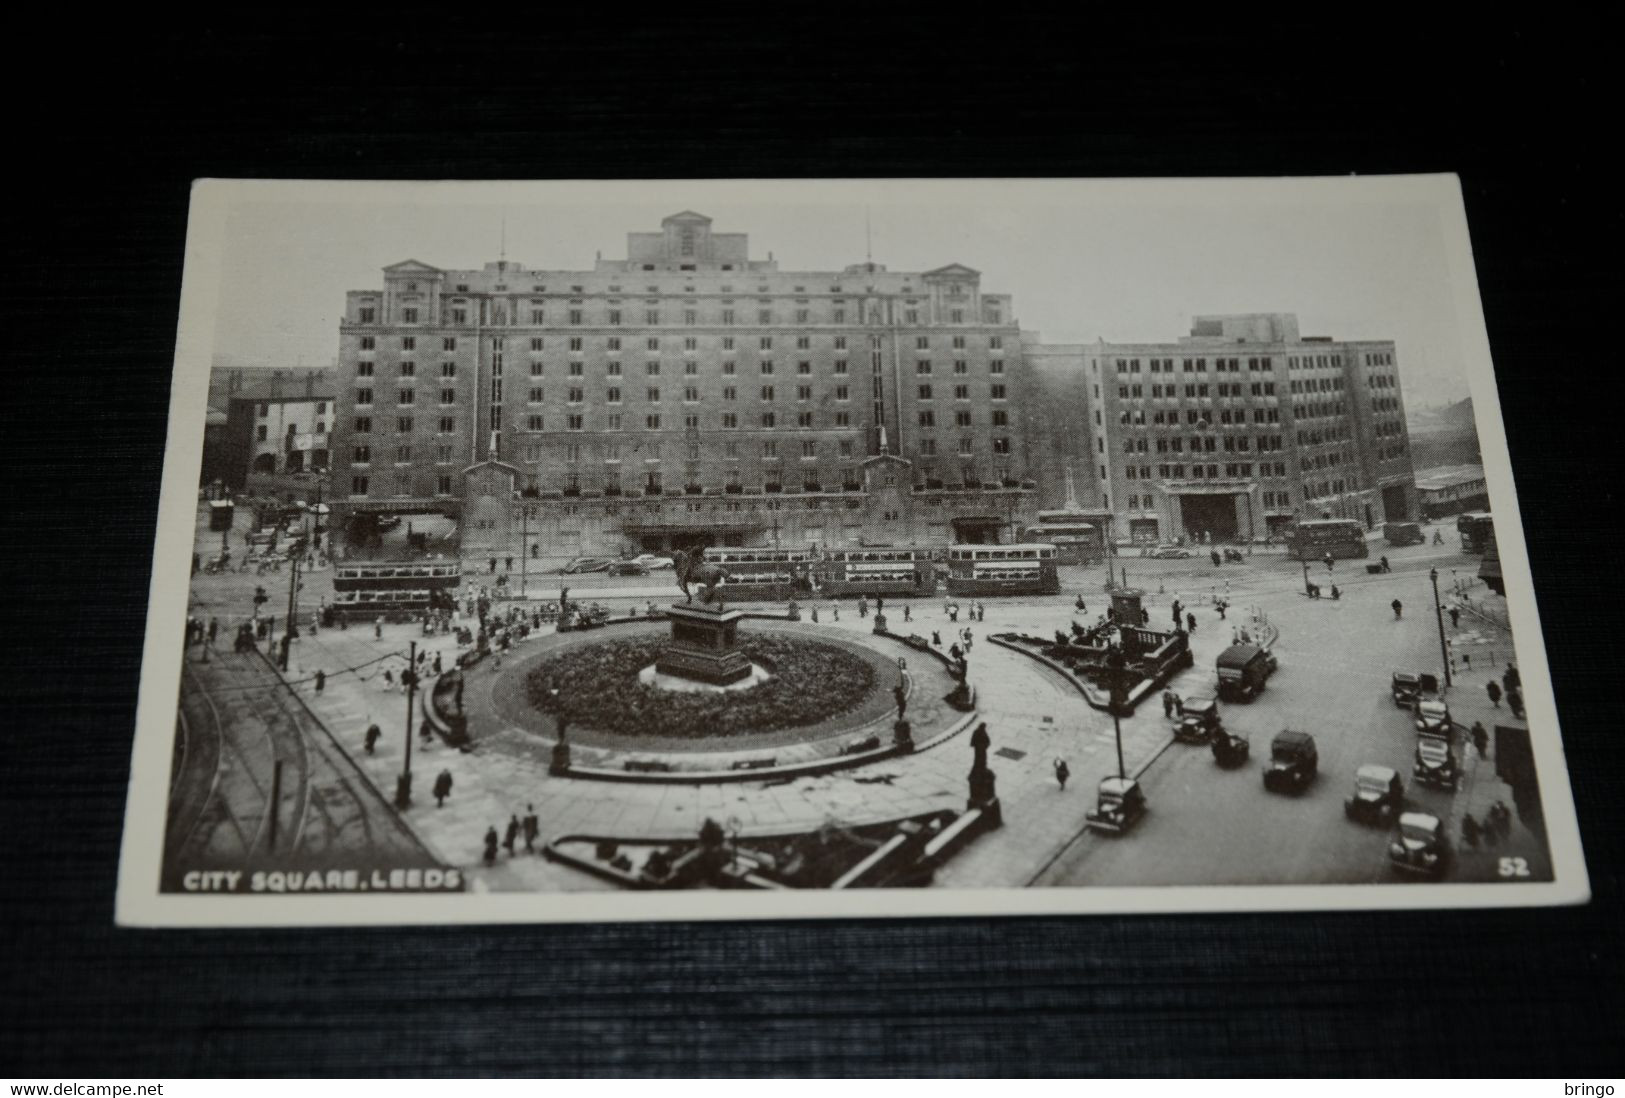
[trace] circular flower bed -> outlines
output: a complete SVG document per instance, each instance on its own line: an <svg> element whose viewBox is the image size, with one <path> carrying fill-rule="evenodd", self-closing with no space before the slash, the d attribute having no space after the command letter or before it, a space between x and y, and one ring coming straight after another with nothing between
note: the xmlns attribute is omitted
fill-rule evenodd
<svg viewBox="0 0 1625 1098"><path fill-rule="evenodd" d="M756 636L740 641L739 648L751 661L770 668L774 678L746 690L724 693L668 691L639 681L639 672L656 661L667 641L656 637L628 638L593 644L542 662L526 675L525 687L531 705L548 712L562 712L568 722L622 735L690 738L733 735L815 724L859 706L875 687L875 668L862 657L834 645L778 636Z"/></svg>

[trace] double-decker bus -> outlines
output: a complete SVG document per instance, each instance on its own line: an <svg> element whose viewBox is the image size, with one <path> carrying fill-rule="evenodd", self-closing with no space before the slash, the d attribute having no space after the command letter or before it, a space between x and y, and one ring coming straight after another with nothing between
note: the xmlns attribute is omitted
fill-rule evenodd
<svg viewBox="0 0 1625 1098"><path fill-rule="evenodd" d="M813 551L804 549L713 547L704 550L704 560L720 565L730 573L723 587L725 601L785 601L804 596L810 592L810 570L818 559Z"/></svg>
<svg viewBox="0 0 1625 1098"><path fill-rule="evenodd" d="M873 547L827 550L813 568L819 593L831 597L870 595L918 596L932 594L936 588L935 551L922 547Z"/></svg>
<svg viewBox="0 0 1625 1098"><path fill-rule="evenodd" d="M350 618L374 618L380 615L403 614L416 615L432 609L450 609L454 592L461 580L461 567L458 561L349 562L336 565L334 577L334 607L336 612Z"/></svg>
<svg viewBox="0 0 1625 1098"><path fill-rule="evenodd" d="M1057 562L1063 564L1092 564L1103 560L1107 556L1104 529L1089 516L1063 510L1038 512L1038 523L1027 528L1026 535L1030 543L1054 544L1057 552Z"/></svg>
<svg viewBox="0 0 1625 1098"><path fill-rule="evenodd" d="M1493 515L1487 512L1469 512L1458 516L1457 528L1461 538L1463 552L1481 555L1494 540Z"/></svg>
<svg viewBox="0 0 1625 1098"><path fill-rule="evenodd" d="M1299 520L1289 532L1287 542L1289 556L1300 561L1321 560L1328 556L1339 559L1364 558L1369 555L1364 526L1358 520L1344 519Z"/></svg>
<svg viewBox="0 0 1625 1098"><path fill-rule="evenodd" d="M948 550L948 576L946 584L949 595L973 597L1025 594L1053 594L1059 591L1056 569L1057 548L1051 543L1022 543L1003 545L953 545Z"/></svg>

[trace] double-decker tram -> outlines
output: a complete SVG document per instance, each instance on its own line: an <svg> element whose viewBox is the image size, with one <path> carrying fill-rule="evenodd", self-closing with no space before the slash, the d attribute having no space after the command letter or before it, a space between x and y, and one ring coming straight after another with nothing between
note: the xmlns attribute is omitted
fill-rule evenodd
<svg viewBox="0 0 1625 1098"><path fill-rule="evenodd" d="M814 566L813 573L819 593L831 597L872 595L891 596L919 596L932 594L936 587L935 562L936 552L926 547L872 547L828 550Z"/></svg>
<svg viewBox="0 0 1625 1098"><path fill-rule="evenodd" d="M1033 543L1053 544L1057 551L1057 561L1062 564L1089 564L1101 562L1107 556L1105 535L1102 527L1090 517L1074 511L1039 511L1037 524L1027 527L1027 539Z"/></svg>
<svg viewBox="0 0 1625 1098"><path fill-rule="evenodd" d="M1494 545L1494 531L1493 516L1487 512L1469 512L1458 516L1457 527L1460 537L1463 551L1472 554L1483 554L1489 546Z"/></svg>
<svg viewBox="0 0 1625 1098"><path fill-rule="evenodd" d="M451 609L454 591L462 579L458 561L413 562L349 562L336 565L334 579L334 611L351 619L396 615L415 616L433 609Z"/></svg>
<svg viewBox="0 0 1625 1098"><path fill-rule="evenodd" d="M1054 594L1060 590L1056 571L1057 547L1049 543L1023 543L1000 545L969 544L952 546L947 550L948 564L947 592L953 596L978 597L1005 595Z"/></svg>
<svg viewBox="0 0 1625 1098"><path fill-rule="evenodd" d="M1289 532L1287 540L1289 557L1301 561L1322 560L1329 555L1335 559L1366 558L1369 554L1364 527L1358 520L1344 519L1315 519L1298 521Z"/></svg>
<svg viewBox="0 0 1625 1098"><path fill-rule="evenodd" d="M722 566L729 574L722 588L724 600L728 602L747 601L785 601L804 596L810 592L810 571L816 561L816 554L808 549L713 547L704 550L704 560Z"/></svg>

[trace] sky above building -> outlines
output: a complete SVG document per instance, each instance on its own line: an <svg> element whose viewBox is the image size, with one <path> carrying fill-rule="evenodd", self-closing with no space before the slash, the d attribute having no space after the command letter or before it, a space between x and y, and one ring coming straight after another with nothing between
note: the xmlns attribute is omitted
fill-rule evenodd
<svg viewBox="0 0 1625 1098"><path fill-rule="evenodd" d="M1466 374L1473 345L1451 280L1462 275L1461 256L1452 262L1437 190L1410 190L1399 180L1328 179L1311 181L752 182L748 181L558 184L254 184L238 192L224 218L213 359L234 365L319 366L334 362L346 291L382 288L381 268L409 258L447 269L477 269L501 256L537 269L589 270L597 257L625 258L627 232L657 231L662 217L690 208L713 218L713 231L748 233L752 259L774 257L781 270L833 271L871 257L893 271L921 271L958 261L981 272L985 291L1012 294L1017 322L1052 343L1172 341L1188 333L1193 315L1294 312L1304 335L1395 340L1408 405L1435 406L1469 396Z"/></svg>

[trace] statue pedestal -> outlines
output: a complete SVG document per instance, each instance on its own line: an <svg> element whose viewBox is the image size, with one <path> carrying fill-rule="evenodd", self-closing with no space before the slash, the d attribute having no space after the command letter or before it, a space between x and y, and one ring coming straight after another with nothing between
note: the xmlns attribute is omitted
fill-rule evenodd
<svg viewBox="0 0 1625 1098"><path fill-rule="evenodd" d="M719 686L735 683L752 675L752 666L746 655L737 648L737 624L744 616L743 611L707 609L687 604L673 604L667 613L672 629L672 637L654 666L659 673Z"/></svg>

